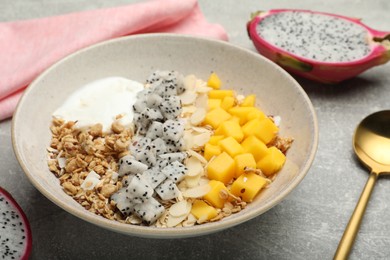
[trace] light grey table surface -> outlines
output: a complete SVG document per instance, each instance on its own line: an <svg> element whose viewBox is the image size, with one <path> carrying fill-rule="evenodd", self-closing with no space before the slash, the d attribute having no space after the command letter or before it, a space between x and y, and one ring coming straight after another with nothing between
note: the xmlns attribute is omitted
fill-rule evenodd
<svg viewBox="0 0 390 260"><path fill-rule="evenodd" d="M158 240L124 236L87 223L75 217L56 206L37 191L26 178L14 155L11 140L11 120L0 122L0 185L6 188L19 202L30 220L33 233L33 250L31 259L300 259L331 259L346 225L368 177L367 171L356 160L351 145L353 131L361 119L372 112L389 108L390 94L390 63L366 72L359 77L334 86L321 85L302 79L297 79L309 96L316 110L319 122L320 138L316 158L307 176L295 190L281 203L262 215L248 222L227 230L211 235L193 238L170 240ZM214 1L198 0L202 10L209 21L219 23L227 30L231 43L256 51L247 36L245 26L251 12L261 9L265 10L273 8L298 8L332 12L362 18L365 23L379 30L390 30L390 0L329 0L325 1L305 0L288 1L284 0L262 1L248 0L222 0ZM375 188L350 258L355 259L390 259L390 214L388 198L390 191L389 178L380 178ZM135 1L117 0L108 1L100 0L33 0L0 0L0 22L41 17L78 11L127 4Z"/></svg>

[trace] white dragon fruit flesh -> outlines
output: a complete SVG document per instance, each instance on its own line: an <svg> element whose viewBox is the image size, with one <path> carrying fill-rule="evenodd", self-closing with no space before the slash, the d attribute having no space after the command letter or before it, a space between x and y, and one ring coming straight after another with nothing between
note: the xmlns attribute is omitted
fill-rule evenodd
<svg viewBox="0 0 390 260"><path fill-rule="evenodd" d="M182 163L187 156L185 152L180 152L183 147L184 121L179 118L181 111L181 101L177 95L183 93L185 89L183 76L176 72L168 71L157 71L148 78L145 89L137 94L137 102L133 105L135 130L136 134L133 138L129 149L131 155L124 156L119 161L119 169L118 174L122 179L123 188L111 196L112 200L116 202L117 207L124 216L135 214L147 224L152 224L164 213L165 208L155 199L157 195L164 200L177 198L180 192L176 184L182 180L187 170Z"/></svg>
<svg viewBox="0 0 390 260"><path fill-rule="evenodd" d="M187 168L181 163L177 161L173 161L175 162L170 163L160 171L164 174L170 179L176 183L179 182L184 179Z"/></svg>
<svg viewBox="0 0 390 260"><path fill-rule="evenodd" d="M0 259L21 259L26 260L28 259L32 249L32 235L30 226L26 216L21 208L11 195L7 191L0 187Z"/></svg>
<svg viewBox="0 0 390 260"><path fill-rule="evenodd" d="M248 34L258 51L263 55L291 72L304 77L326 83L336 83L353 77L374 66L386 63L390 58L390 33L375 30L365 25L358 19L333 14L303 10L278 9L265 12L258 12L254 14L252 20L247 24Z"/></svg>
<svg viewBox="0 0 390 260"><path fill-rule="evenodd" d="M164 200L168 200L173 199L178 197L180 192L176 184L170 179L166 179L158 186L157 186L155 190L159 197Z"/></svg>
<svg viewBox="0 0 390 260"><path fill-rule="evenodd" d="M143 222L149 225L155 222L165 211L165 209L162 204L160 204L157 200L152 197L142 203L136 204L134 207L134 213L143 220Z"/></svg>
<svg viewBox="0 0 390 260"><path fill-rule="evenodd" d="M119 170L118 172L119 176L123 176L126 174L135 174L144 172L148 167L149 166L137 160L132 156L130 155L126 155L119 160Z"/></svg>

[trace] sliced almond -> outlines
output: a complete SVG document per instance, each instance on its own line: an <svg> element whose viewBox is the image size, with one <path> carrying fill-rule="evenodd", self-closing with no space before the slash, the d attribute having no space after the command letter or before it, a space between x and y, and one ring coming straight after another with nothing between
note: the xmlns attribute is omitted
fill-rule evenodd
<svg viewBox="0 0 390 260"><path fill-rule="evenodd" d="M207 94L199 94L196 99L195 102L195 106L198 108L202 108L206 110L207 112L208 104L208 98Z"/></svg>
<svg viewBox="0 0 390 260"><path fill-rule="evenodd" d="M206 132L211 134L212 132L212 131L204 127L202 127L192 126L191 129L192 130L197 133L204 133Z"/></svg>
<svg viewBox="0 0 390 260"><path fill-rule="evenodd" d="M186 215L177 217L170 215L169 215L167 219L166 225L168 226L166 227L174 227L176 226L185 220L187 216Z"/></svg>
<svg viewBox="0 0 390 260"><path fill-rule="evenodd" d="M199 186L199 181L201 177L200 173L199 175L193 176L187 176L184 178L184 182L181 183L185 183L188 188L193 188L197 186Z"/></svg>
<svg viewBox="0 0 390 260"><path fill-rule="evenodd" d="M175 217L186 216L188 215L191 209L191 203L190 203L185 200L181 201L180 201L172 205L169 210L169 214Z"/></svg>
<svg viewBox="0 0 390 260"><path fill-rule="evenodd" d="M194 90L196 83L197 79L195 75L189 75L184 78L184 85L187 91L188 90Z"/></svg>
<svg viewBox="0 0 390 260"><path fill-rule="evenodd" d="M193 156L197 158L203 165L206 165L208 162L202 155L190 149L186 152L190 155L188 156Z"/></svg>
<svg viewBox="0 0 390 260"><path fill-rule="evenodd" d="M194 145L194 141L193 139L194 137L192 133L191 132L193 131L184 131L183 137L184 145L186 149L187 150L191 149Z"/></svg>
<svg viewBox="0 0 390 260"><path fill-rule="evenodd" d="M204 185L203 185L188 189L187 190L183 192L183 196L189 198L198 198L202 197L208 193L211 189L211 187L208 183Z"/></svg>
<svg viewBox="0 0 390 260"><path fill-rule="evenodd" d="M186 90L183 94L179 95L182 105L190 105L194 103L197 97L197 93L192 90Z"/></svg>
<svg viewBox="0 0 390 260"><path fill-rule="evenodd" d="M187 159L185 164L188 169L188 170L186 174L188 176L196 176L202 174L204 170L202 164L199 160L198 158L192 156L188 158Z"/></svg>
<svg viewBox="0 0 390 260"><path fill-rule="evenodd" d="M182 114L193 114L197 109L197 107L193 105L189 105L187 106L182 106Z"/></svg>
<svg viewBox="0 0 390 260"><path fill-rule="evenodd" d="M200 147L204 146L210 139L211 135L211 133L207 132L205 132L194 136L193 139L194 145Z"/></svg>

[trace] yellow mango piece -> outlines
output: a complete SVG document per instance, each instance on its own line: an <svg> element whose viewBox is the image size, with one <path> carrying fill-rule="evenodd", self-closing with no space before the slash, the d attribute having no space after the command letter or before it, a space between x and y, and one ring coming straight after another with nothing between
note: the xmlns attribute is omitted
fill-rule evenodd
<svg viewBox="0 0 390 260"><path fill-rule="evenodd" d="M227 111L233 116L237 116L236 117L240 118L240 125L242 125L246 123L247 121L247 114L255 110L257 108L251 107L241 107L238 106L231 108Z"/></svg>
<svg viewBox="0 0 390 260"><path fill-rule="evenodd" d="M221 149L218 145L214 145L209 143L206 143L204 149L204 155L203 153L204 158L208 161L213 157L218 155L221 154Z"/></svg>
<svg viewBox="0 0 390 260"><path fill-rule="evenodd" d="M234 121L230 119L227 121L225 121L221 123L220 128L221 126L221 131L224 136L230 136L237 140L239 143L243 140L244 136L244 134L241 128L241 127L237 121Z"/></svg>
<svg viewBox="0 0 390 260"><path fill-rule="evenodd" d="M206 115L203 123L206 125L210 125L215 129L223 122L227 120L231 117L231 115L221 108L219 107L216 108L208 112Z"/></svg>
<svg viewBox="0 0 390 260"><path fill-rule="evenodd" d="M208 109L209 111L214 109L218 107L221 107L221 102L223 102L219 99L208 99L207 103L208 102L207 106L208 104Z"/></svg>
<svg viewBox="0 0 390 260"><path fill-rule="evenodd" d="M250 135L241 142L241 145L246 153L251 153L253 156L256 162L258 161L266 155L268 154L268 149L266 145L263 142L253 135Z"/></svg>
<svg viewBox="0 0 390 260"><path fill-rule="evenodd" d="M234 176L235 170L235 163L233 158L229 156L226 152L222 152L222 153L215 157L207 166L207 175L210 180L215 180L220 181L226 184L230 182Z"/></svg>
<svg viewBox="0 0 390 260"><path fill-rule="evenodd" d="M235 102L235 98L232 96L226 96L222 99L221 106L221 107L227 111L234 106Z"/></svg>
<svg viewBox="0 0 390 260"><path fill-rule="evenodd" d="M231 97L235 96L234 95L234 91L232 90L210 90L208 93L209 100L210 99L221 99L221 100L228 96Z"/></svg>
<svg viewBox="0 0 390 260"><path fill-rule="evenodd" d="M207 200L211 205L217 208L223 208L225 202L227 201L228 197L225 198L220 195L222 190L226 190L224 191L228 192L228 190L224 184L222 182L214 180L210 180L209 183L210 187L211 185L211 190L205 195L204 195L203 199Z"/></svg>
<svg viewBox="0 0 390 260"><path fill-rule="evenodd" d="M280 170L283 166L286 160L286 158L284 154L277 148L273 146L268 148L268 152L266 156L265 156L257 162L257 168L258 168L267 176L269 176L275 173Z"/></svg>
<svg viewBox="0 0 390 260"><path fill-rule="evenodd" d="M236 168L235 174L235 178L237 178L241 175L245 173L244 172L245 167L256 169L256 162L254 156L250 153L243 153L245 154L240 154L234 157Z"/></svg>
<svg viewBox="0 0 390 260"><path fill-rule="evenodd" d="M226 138L221 140L219 143L219 144L223 151L227 152L230 156L234 158L235 156L239 154L244 153L244 151L241 145L237 142L236 138L235 140L232 136L230 136Z"/></svg>
<svg viewBox="0 0 390 260"><path fill-rule="evenodd" d="M262 111L256 108L256 109L248 113L246 119L247 117L247 121L249 121L253 119L263 119L267 117Z"/></svg>
<svg viewBox="0 0 390 260"><path fill-rule="evenodd" d="M243 133L244 131L244 136L247 137L251 135L254 135L266 144L268 144L276 135L278 131L278 127L268 118L263 118L265 119L253 119L249 121L244 125L242 127Z"/></svg>
<svg viewBox="0 0 390 260"><path fill-rule="evenodd" d="M219 141L225 138L225 136L221 135L215 135L211 136L208 142L210 144L214 145L218 145Z"/></svg>
<svg viewBox="0 0 390 260"><path fill-rule="evenodd" d="M251 94L251 95L246 96L243 101L240 105L240 106L245 107L254 107L256 102L256 96L255 94Z"/></svg>
<svg viewBox="0 0 390 260"><path fill-rule="evenodd" d="M228 121L232 121L237 122L240 126L240 119L238 117L234 116L233 116L229 119L228 120Z"/></svg>
<svg viewBox="0 0 390 260"><path fill-rule="evenodd" d="M266 179L254 173L245 173L241 175L233 182L233 183L230 190L232 194L238 197L241 197L243 201L247 202L251 202L255 197L258 193L267 183Z"/></svg>
<svg viewBox="0 0 390 260"><path fill-rule="evenodd" d="M207 84L210 87L214 89L218 89L220 88L222 84L220 79L216 73L214 72L212 73L211 73L208 79Z"/></svg>
<svg viewBox="0 0 390 260"><path fill-rule="evenodd" d="M195 216L198 220L204 221L209 220L217 216L217 210L213 207L209 205L204 201L200 200L195 200L192 205L191 212L191 214Z"/></svg>

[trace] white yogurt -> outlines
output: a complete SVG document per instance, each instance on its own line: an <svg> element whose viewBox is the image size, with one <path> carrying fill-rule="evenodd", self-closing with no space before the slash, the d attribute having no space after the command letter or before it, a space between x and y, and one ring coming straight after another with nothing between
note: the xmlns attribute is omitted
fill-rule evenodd
<svg viewBox="0 0 390 260"><path fill-rule="evenodd" d="M67 98L63 105L56 110L53 114L54 117L60 118L66 121L77 121L76 127L81 128L86 128L100 122L103 126L103 131L106 132L110 131L111 125L115 120L116 116L121 115L122 117L120 120L121 124L125 126L130 126L133 120L133 105L136 101L136 95L145 87L141 83L121 77L108 77L87 84L73 93L69 98Z"/></svg>

